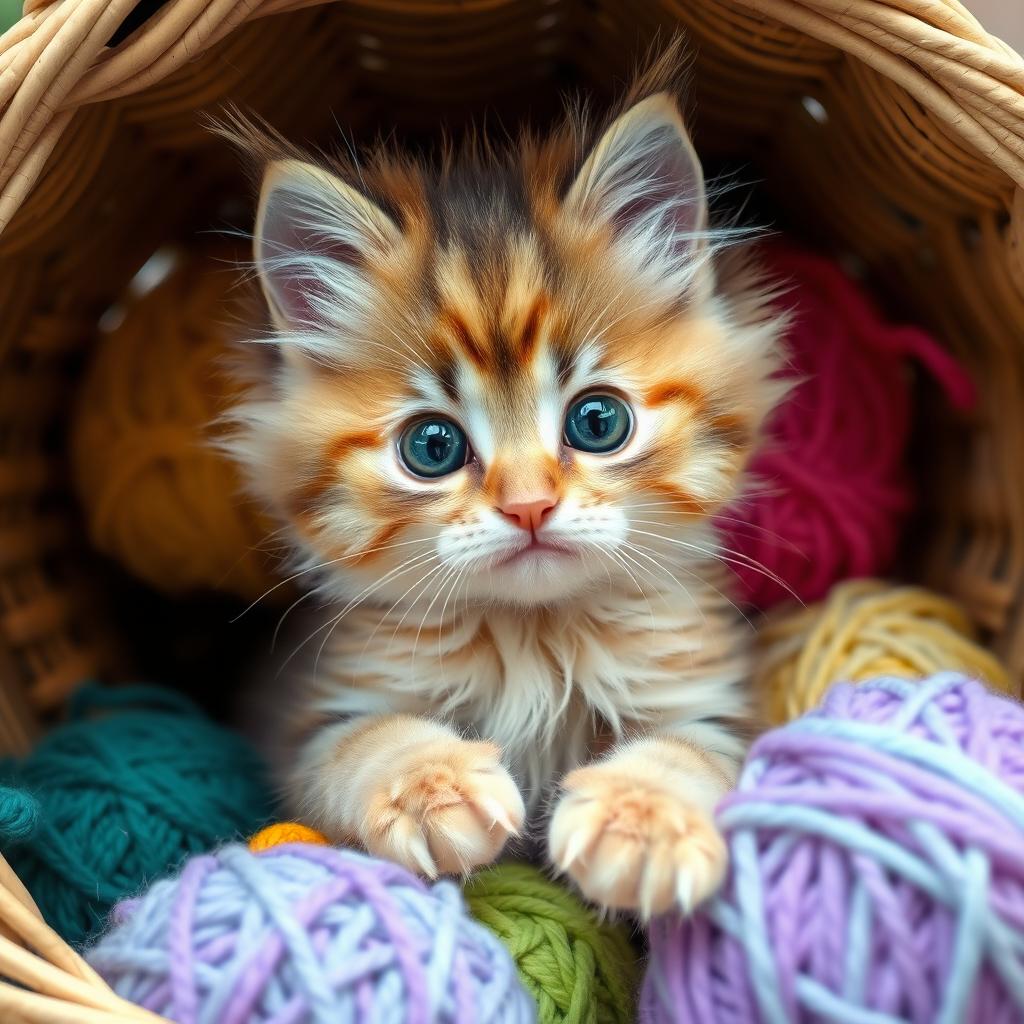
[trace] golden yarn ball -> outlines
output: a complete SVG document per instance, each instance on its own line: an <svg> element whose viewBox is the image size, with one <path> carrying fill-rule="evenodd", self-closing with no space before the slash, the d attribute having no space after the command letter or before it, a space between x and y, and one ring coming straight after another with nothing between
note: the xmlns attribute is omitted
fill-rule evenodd
<svg viewBox="0 0 1024 1024"><path fill-rule="evenodd" d="M248 848L253 852L262 852L282 845L294 843L303 843L315 845L329 845L327 838L317 830L298 822L278 822L265 827L249 839Z"/></svg>
<svg viewBox="0 0 1024 1024"><path fill-rule="evenodd" d="M779 725L814 708L831 685L839 681L858 682L883 675L921 679L940 671L960 671L1002 692L1011 693L1011 683L1005 668L986 650L976 642L969 619L956 603L920 587L890 585L876 580L854 580L835 586L824 601L797 611L780 612L768 618L759 633L754 684L761 708L770 725Z"/></svg>
<svg viewBox="0 0 1024 1024"><path fill-rule="evenodd" d="M239 469L215 445L225 428L217 422L238 392L226 368L240 275L231 269L230 255L219 249L177 258L164 278L143 293L126 296L123 321L98 341L78 397L70 441L74 478L92 544L140 579L167 595L217 589L252 601L276 584L276 560L269 551L273 527L242 493Z"/></svg>

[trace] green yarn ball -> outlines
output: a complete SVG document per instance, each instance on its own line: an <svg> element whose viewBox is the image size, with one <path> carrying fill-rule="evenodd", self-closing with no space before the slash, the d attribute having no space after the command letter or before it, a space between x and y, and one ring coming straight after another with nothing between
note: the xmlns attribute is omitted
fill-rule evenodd
<svg viewBox="0 0 1024 1024"><path fill-rule="evenodd" d="M4 32L18 21L21 17L22 5L22 0L0 0L0 33Z"/></svg>
<svg viewBox="0 0 1024 1024"><path fill-rule="evenodd" d="M89 686L72 701L70 722L55 729L21 762L3 764L0 779L0 848L33 896L49 924L69 942L82 944L103 925L111 905L174 868L184 857L258 830L271 816L270 786L260 759L240 737L212 723L190 701L176 693L151 686L108 690Z"/></svg>
<svg viewBox="0 0 1024 1024"><path fill-rule="evenodd" d="M468 881L464 894L472 915L504 941L515 962L524 985L537 1000L539 1024L631 1024L637 1018L635 997L640 975L638 958L624 926L600 921L594 911L584 905L574 893L548 879L540 870L524 864L509 863L481 872Z"/></svg>

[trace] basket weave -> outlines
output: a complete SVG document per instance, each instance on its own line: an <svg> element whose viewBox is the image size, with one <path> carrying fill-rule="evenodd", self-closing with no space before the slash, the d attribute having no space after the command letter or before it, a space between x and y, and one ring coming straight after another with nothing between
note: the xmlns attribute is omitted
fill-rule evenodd
<svg viewBox="0 0 1024 1024"><path fill-rule="evenodd" d="M1024 404L1024 60L985 32L957 0L352 0L172 0L139 28L127 22L136 0L28 0L24 18L0 39L0 625L0 752L22 751L83 676L108 674L118 661L117 622L109 618L68 485L62 432L80 360L134 273L157 248L233 217L229 200L243 194L233 158L200 127L198 113L232 101L257 112L299 140L335 135L334 113L359 136L392 127L409 139L435 136L439 120L456 126L488 109L513 120L528 110L543 117L565 80L613 86L654 37L682 26L693 41L698 147L712 158L751 160L786 221L860 262L902 313L930 327L970 369L978 385L979 403L971 424L924 416L925 542L911 575L962 599L1019 680L1024 669L1024 488L1020 481ZM0 858L0 973L26 986L0 985L0 1015L4 1020L90 1022L156 1019L116 998L36 917L28 896Z"/></svg>
<svg viewBox="0 0 1024 1024"><path fill-rule="evenodd" d="M33 900L5 859L0 855L0 973L7 981L0 982L0 1019L10 1024L169 1024L164 1018L127 1002L116 995L86 962L46 925Z"/></svg>
<svg viewBox="0 0 1024 1024"><path fill-rule="evenodd" d="M108 674L118 659L117 622L103 613L104 603L68 487L62 433L80 359L132 275L158 246L225 223L225 199L244 195L232 155L203 129L196 114L231 101L262 115L300 141L336 136L335 115L359 137L384 127L414 140L492 109L506 120L550 109L565 80L613 87L652 39L681 26L693 42L698 147L713 158L752 160L783 216L836 249L857 256L900 312L929 326L972 371L981 395L971 424L926 417L926 546L911 575L963 599L1018 679L1024 666L1024 491L1019 479L1024 415L1024 60L985 32L957 0L365 0L320 4L304 0L173 0L123 39L135 0L27 0L25 17L0 39L0 546L0 751L21 751L83 676Z"/></svg>

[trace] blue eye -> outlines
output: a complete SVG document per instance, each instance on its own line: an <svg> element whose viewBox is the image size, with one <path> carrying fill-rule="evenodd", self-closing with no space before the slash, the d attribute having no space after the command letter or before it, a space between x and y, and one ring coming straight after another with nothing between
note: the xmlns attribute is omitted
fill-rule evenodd
<svg viewBox="0 0 1024 1024"><path fill-rule="evenodd" d="M427 478L437 478L454 472L467 464L468 446L466 436L462 429L450 420L436 417L418 421L407 428L400 437L399 448L401 456L406 466L414 475Z"/></svg>
<svg viewBox="0 0 1024 1024"><path fill-rule="evenodd" d="M570 405L565 422L565 438L568 445L581 451L604 454L617 450L628 440L632 427L632 415L627 404L618 398L609 395L591 394L577 399Z"/></svg>

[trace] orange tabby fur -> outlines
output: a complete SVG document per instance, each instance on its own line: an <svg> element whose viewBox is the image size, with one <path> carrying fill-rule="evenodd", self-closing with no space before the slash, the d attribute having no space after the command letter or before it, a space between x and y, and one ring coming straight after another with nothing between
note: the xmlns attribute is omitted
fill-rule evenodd
<svg viewBox="0 0 1024 1024"><path fill-rule="evenodd" d="M285 780L295 813L333 838L353 841L430 876L489 863L546 801L554 801L548 836L552 859L598 904L649 914L703 899L721 880L727 856L711 812L736 777L747 710L747 633L726 595L729 586L711 517L737 496L764 418L778 400L781 323L758 273L730 251L732 232L708 228L702 176L673 97L658 85L659 70L640 81L619 117L595 133L577 116L546 140L525 136L505 153L478 144L433 168L380 149L358 168L343 161L316 164L279 141L241 130L267 163L256 233L256 262L282 356L274 377L255 381L240 411L234 451L248 470L253 489L286 526L300 572L328 602L327 617L307 646L316 654L287 681L291 748ZM456 473L430 481L411 476L398 460L397 439L405 425L423 413L444 414L464 428L473 459ZM622 451L601 455L573 450L563 440L566 404L593 387L622 397L633 409L634 433ZM550 512L532 538L553 541L571 553L519 552L527 542L505 509L539 500Z"/></svg>

